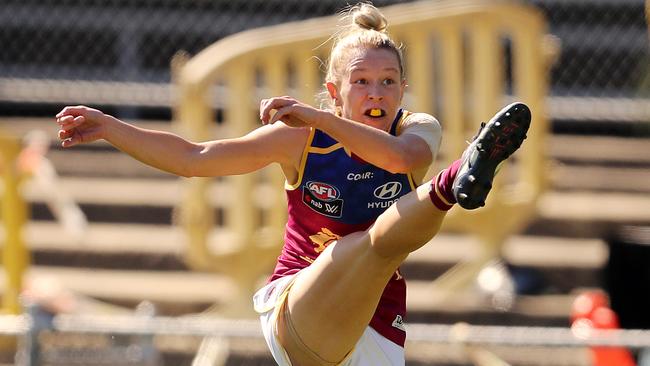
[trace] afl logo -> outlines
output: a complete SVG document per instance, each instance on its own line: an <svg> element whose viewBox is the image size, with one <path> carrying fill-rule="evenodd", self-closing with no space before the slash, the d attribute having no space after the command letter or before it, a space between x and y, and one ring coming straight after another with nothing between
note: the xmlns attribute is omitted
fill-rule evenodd
<svg viewBox="0 0 650 366"><path fill-rule="evenodd" d="M399 182L390 182L376 188L373 193L375 197L385 200L391 199L399 195L401 191L403 185Z"/></svg>
<svg viewBox="0 0 650 366"><path fill-rule="evenodd" d="M312 193L314 197L322 201L327 202L332 201L338 198L340 194L337 188L331 185L319 182L312 182L307 182L306 186L311 193Z"/></svg>

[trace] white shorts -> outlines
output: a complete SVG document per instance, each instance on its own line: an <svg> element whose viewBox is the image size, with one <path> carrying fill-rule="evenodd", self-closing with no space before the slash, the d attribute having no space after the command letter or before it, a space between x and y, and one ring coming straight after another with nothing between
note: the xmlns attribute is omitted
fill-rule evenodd
<svg viewBox="0 0 650 366"><path fill-rule="evenodd" d="M253 298L254 308L256 312L260 314L260 318L263 334L274 359L279 366L292 366L284 348L280 345L277 335L277 319L279 311L287 296L289 289L297 274L278 278L257 291ZM403 366L405 362L404 348L392 342L368 326L355 346L354 350L341 365L346 366Z"/></svg>

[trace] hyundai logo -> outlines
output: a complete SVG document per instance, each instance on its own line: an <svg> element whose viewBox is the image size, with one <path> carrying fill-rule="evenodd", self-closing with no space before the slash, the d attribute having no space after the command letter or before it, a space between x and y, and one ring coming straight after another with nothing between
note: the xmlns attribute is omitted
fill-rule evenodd
<svg viewBox="0 0 650 366"><path fill-rule="evenodd" d="M375 197L386 200L391 199L399 195L403 185L399 182L390 182L376 188L373 193Z"/></svg>

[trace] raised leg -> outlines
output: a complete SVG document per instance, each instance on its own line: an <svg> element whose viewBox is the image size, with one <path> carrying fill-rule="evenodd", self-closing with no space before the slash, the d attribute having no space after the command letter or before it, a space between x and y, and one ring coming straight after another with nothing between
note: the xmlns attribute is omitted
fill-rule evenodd
<svg viewBox="0 0 650 366"><path fill-rule="evenodd" d="M525 138L530 121L530 112L526 106L520 103L513 103L500 111L483 127L460 159L456 161L438 175L431 184L425 184L403 197L384 212L368 230L347 235L328 247L315 262L298 275L289 293L286 312L295 334L287 326L287 319L281 316L278 324L279 338L294 364L303 366L336 363L344 358L352 349L370 321L386 285L399 266L411 252L416 250L433 238L438 231L447 211L457 202L466 209L473 209L481 206L490 188L497 166L517 149ZM311 355L306 354L303 345L310 350Z"/></svg>
<svg viewBox="0 0 650 366"><path fill-rule="evenodd" d="M324 360L334 362L342 360L354 346L373 316L375 310L385 286L408 254L428 242L437 232L446 213L436 208L431 202L429 195L430 185L426 184L402 198L381 215L373 226L366 231L350 234L331 245L307 268L300 273L290 291L287 304L292 324L305 345ZM310 358L300 358L303 351L293 342L281 342L296 365L309 365ZM281 320L278 325L281 340L286 337L284 325Z"/></svg>

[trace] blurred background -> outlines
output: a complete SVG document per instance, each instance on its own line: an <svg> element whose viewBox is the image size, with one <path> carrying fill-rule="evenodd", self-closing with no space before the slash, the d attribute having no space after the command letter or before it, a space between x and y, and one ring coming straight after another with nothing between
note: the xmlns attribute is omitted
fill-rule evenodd
<svg viewBox="0 0 650 366"><path fill-rule="evenodd" d="M184 233L178 225L178 205L184 194L184 180L142 165L102 142L63 151L58 145L53 115L67 104L87 104L143 127L170 130L179 93L172 83L171 59L182 50L189 58L222 38L248 29L334 14L349 2L329 0L253 0L249 1L193 0L0 0L0 132L5 149L13 141L19 141L20 196L25 200L26 220L22 232L30 264L21 283L28 295L52 307L50 312L75 313L129 314L154 310L156 315L177 316L199 313L220 315L220 305L228 302L237 288L223 273L194 267L185 260ZM473 325L567 327L576 319L576 306L585 302L599 303L615 314L606 327L650 329L650 47L644 0L521 0L545 16L552 54L545 105L549 131L544 153L547 157L547 190L537 203L537 216L503 245L500 256L486 265L468 291L448 302L433 302L430 283L458 262L472 257L481 243L457 233L445 233L437 243L411 256L402 269L409 282L409 323L453 325L463 321ZM650 359L637 347L614 361L600 361L585 347L527 348L497 346L477 351L446 342L422 344L415 342L408 352L408 365L605 365L650 364ZM143 340L125 337L112 343L100 337L71 337L69 344L52 335L40 339L51 358L42 364L198 364L193 354L204 344L198 337L148 339L143 342L156 351L155 361L129 347ZM271 365L262 340L230 341L224 365ZM10 342L1 349L3 363L14 364L14 351ZM223 110L215 103L215 127L223 118ZM385 6L407 1L375 0L374 5ZM223 212L216 208L214 224L223 224ZM4 250L4 268L16 265ZM109 343L124 353L104 352ZM6 208L3 220L7 225L11 208ZM3 293L11 286L5 274ZM8 159L0 167L8 171ZM3 203L9 202L4 188Z"/></svg>

